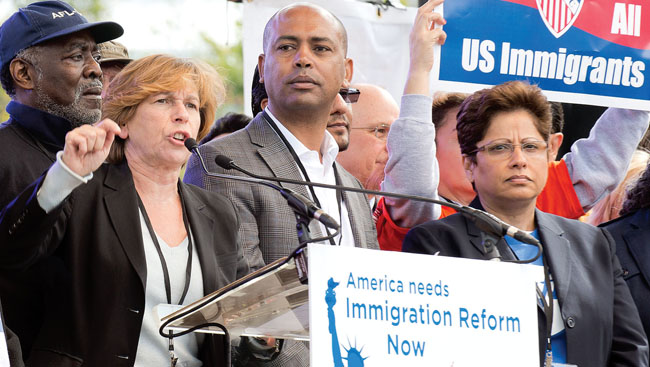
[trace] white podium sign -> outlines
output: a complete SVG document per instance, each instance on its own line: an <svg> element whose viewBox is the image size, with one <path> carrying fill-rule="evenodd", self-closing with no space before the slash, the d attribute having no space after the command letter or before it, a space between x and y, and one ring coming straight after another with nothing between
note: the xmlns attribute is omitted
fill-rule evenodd
<svg viewBox="0 0 650 367"><path fill-rule="evenodd" d="M537 366L539 362L537 308L534 275L542 271L541 267L435 256L401 253L322 245L309 245L309 280L311 363L312 367L434 366L472 367L479 366Z"/></svg>

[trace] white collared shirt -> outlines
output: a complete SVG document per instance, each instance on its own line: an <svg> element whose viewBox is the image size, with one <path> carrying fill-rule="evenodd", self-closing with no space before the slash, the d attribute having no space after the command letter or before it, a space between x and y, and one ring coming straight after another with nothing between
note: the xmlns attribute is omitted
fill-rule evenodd
<svg viewBox="0 0 650 367"><path fill-rule="evenodd" d="M336 184L336 179L333 168L334 162L338 153L338 146L335 140L329 132L325 131L325 136L320 147L320 152L323 158L321 163L319 156L319 152L310 150L287 129L267 108L265 111L276 124L283 135L294 150L305 169L309 177L310 181L327 184ZM314 187L314 191L323 210L338 221L341 226L339 235L335 237L335 242L343 246L355 247L355 245L347 208L344 201L341 204L341 212L340 214L335 190L323 188ZM322 233L326 234L324 225L320 224ZM305 178L300 171L303 180Z"/></svg>
<svg viewBox="0 0 650 367"><path fill-rule="evenodd" d="M162 265L151 234L144 218L143 212L139 209L140 227L142 236L146 267L145 305L138 343L134 367L165 366L170 365L170 357L168 351L168 340L159 334L160 320L163 316L158 313L159 305L168 303ZM187 237L177 246L171 247L160 237L154 233L159 243L169 274L172 303L177 304L180 300L185 284L189 242ZM179 360L177 366L182 367L193 367L202 366L198 356L204 338L201 333L191 333L183 336L174 338L174 351ZM195 241L193 241L192 264L189 286L183 305L187 305L204 296L203 285L203 276ZM188 236L192 235L190 228Z"/></svg>

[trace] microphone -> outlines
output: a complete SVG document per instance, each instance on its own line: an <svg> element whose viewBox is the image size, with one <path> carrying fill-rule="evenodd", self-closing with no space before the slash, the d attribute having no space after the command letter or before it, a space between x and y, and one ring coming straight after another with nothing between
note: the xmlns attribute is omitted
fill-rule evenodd
<svg viewBox="0 0 650 367"><path fill-rule="evenodd" d="M467 218L471 220L482 230L493 233L497 233L501 236L508 235L524 243L535 244L539 242L536 238L514 226L511 225L504 222L492 214L467 206L462 206L460 212ZM486 229L486 225L491 227Z"/></svg>
<svg viewBox="0 0 650 367"><path fill-rule="evenodd" d="M226 156L222 155L217 155L215 158L215 163L222 168L227 169L225 170L233 169L251 177L273 181L277 181L279 183L291 183L301 185L309 185L307 181L286 179L281 179L262 176L258 175L243 168L236 164L233 160ZM336 185L332 185L332 189L336 189ZM320 185L310 185L312 186L318 186Z"/></svg>
<svg viewBox="0 0 650 367"><path fill-rule="evenodd" d="M531 263L537 260L542 254L542 249L541 244L536 238L514 226L508 224L491 214L468 206L463 206L459 212L466 218L470 220L482 231L488 234L483 237L483 243L486 254L492 260L500 260L500 255L496 245L497 239L490 238L490 234L498 237L502 237L508 235L522 242L534 245L538 247L538 251L535 257L525 262Z"/></svg>
<svg viewBox="0 0 650 367"><path fill-rule="evenodd" d="M289 189L283 188L280 193L286 192L291 194L286 196L283 194L289 203L290 206L297 207L303 212L307 212L309 217L317 220L327 227L337 230L341 227L336 220L316 205L313 201L301 194Z"/></svg>
<svg viewBox="0 0 650 367"><path fill-rule="evenodd" d="M199 146L196 140L192 138L187 138L184 142L185 147L191 152L194 152Z"/></svg>
<svg viewBox="0 0 650 367"><path fill-rule="evenodd" d="M279 191L281 195L285 198L291 207L310 218L315 219L327 227L337 230L341 227L336 220L316 205L313 201L299 193L289 189L280 187L272 183L265 179L234 176L209 172L201 155L198 149L199 146L195 139L189 138L184 141L185 147L191 152L197 155L202 166L204 172L209 176L265 185ZM228 164L224 159L234 163L227 157L219 155L217 158L222 160L221 164Z"/></svg>
<svg viewBox="0 0 650 367"><path fill-rule="evenodd" d="M236 167L239 168L232 159L223 155L218 155L215 157L215 161L217 165L225 169L232 169ZM249 173L240 168L241 171L246 174L254 177L255 175Z"/></svg>
<svg viewBox="0 0 650 367"><path fill-rule="evenodd" d="M534 258L527 260L519 261L512 261L519 263L528 263L536 261L542 255L542 249L541 244L536 238L512 225L506 223L495 216L484 211L467 206L429 198L418 196L372 190L361 189L353 187L326 184L276 177L268 177L257 175L242 168L238 165L229 157L222 155L215 156L215 163L225 169L234 169L254 178L271 181L301 185L306 185L331 189L338 189L353 192L399 198L427 202L441 205L453 208L459 212L468 219L475 223L479 229L499 238L508 235L522 242L534 245L538 247L538 252ZM499 257L496 245L492 248L486 249L486 253L489 256ZM489 254L493 251L497 252L494 254Z"/></svg>

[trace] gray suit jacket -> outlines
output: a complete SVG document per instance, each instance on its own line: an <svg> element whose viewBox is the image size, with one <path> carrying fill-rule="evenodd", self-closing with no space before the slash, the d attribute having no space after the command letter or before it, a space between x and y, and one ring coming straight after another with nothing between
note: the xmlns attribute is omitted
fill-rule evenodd
<svg viewBox="0 0 650 367"><path fill-rule="evenodd" d="M638 313L627 286L623 280L621 267L615 253L615 243L606 231L575 220L571 220L536 210L535 218L541 241L554 279L565 327L568 362L580 366L598 367L613 366L648 366L648 343ZM431 221L415 227L406 235L402 250L408 252L431 254L440 251L439 255L477 259L486 259L481 242L481 231L459 213L440 220ZM546 327L544 314L540 311L538 323L541 361L546 347L545 339ZM503 238L496 244L503 259L516 259ZM482 209L477 198L471 205Z"/></svg>
<svg viewBox="0 0 650 367"><path fill-rule="evenodd" d="M226 195L236 203L240 212L241 224L238 241L243 245L251 270L255 270L265 265L291 253L298 245L295 216L283 197L276 191L265 186L205 176L197 156L192 156L188 163L184 178L184 182ZM217 155L228 156L243 168L259 175L302 180L299 169L287 148L265 119L264 114L260 113L246 128L223 138L212 141L199 147L209 171L244 176L233 170L225 170L217 166L214 160ZM371 210L364 195L350 192L343 192L343 199L347 207L355 243L358 247L378 249L375 227L371 217ZM360 183L337 163L340 183L345 186L361 187ZM308 188L303 185L282 184L280 185L310 197ZM312 221L310 228L312 238L323 236L317 221Z"/></svg>
<svg viewBox="0 0 650 367"><path fill-rule="evenodd" d="M238 209L241 222L238 241L243 246L250 269L255 270L282 257L289 255L298 245L295 216L283 197L276 191L268 187L206 176L197 157L193 155L188 162L184 178L184 182L196 185L206 189L224 194L234 201ZM219 154L228 156L244 169L263 176L302 179L299 169L288 149L266 120L265 114L260 113L246 128L220 139L214 140L199 147L209 171L244 176L233 170L225 170L217 166L214 159ZM365 195L351 192L343 192L342 196L348 211L355 243L358 247L378 249L375 226L372 220L370 208ZM278 358L266 366L298 367L309 365L309 352L304 343L287 342ZM340 185L362 188L361 183L336 162ZM308 188L302 185L280 184L285 187L310 197ZM312 238L323 236L317 221L311 221L310 230Z"/></svg>

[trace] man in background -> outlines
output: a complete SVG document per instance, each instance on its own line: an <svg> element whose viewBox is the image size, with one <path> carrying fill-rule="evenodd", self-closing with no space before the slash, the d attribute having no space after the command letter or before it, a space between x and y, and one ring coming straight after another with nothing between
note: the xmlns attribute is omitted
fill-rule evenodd
<svg viewBox="0 0 650 367"><path fill-rule="evenodd" d="M106 91L110 82L114 77L118 73L133 60L129 56L127 48L121 43L114 41L109 41L98 44L101 57L99 62L102 72L102 77L103 87L102 94Z"/></svg>
<svg viewBox="0 0 650 367"><path fill-rule="evenodd" d="M11 118L0 126L0 156L6 157L0 161L0 181L3 185L0 195L0 209L4 207L45 171L56 159L57 152L62 150L66 133L79 125L96 123L101 117L102 72L98 63L100 56L97 44L119 37L124 33L122 27L114 22L89 23L80 13L64 2L47 1L34 3L20 9L8 18L0 27L0 78L4 89L12 99L6 108ZM19 336L24 360L30 359L30 363L47 365L48 361L42 354L38 356L31 353L42 319L42 297L53 290L48 288L49 281L59 276L66 276L59 270L59 264L51 262L36 263L30 271L22 273L3 271L0 275L0 294L4 308L5 323Z"/></svg>
<svg viewBox="0 0 650 367"><path fill-rule="evenodd" d="M399 117L399 107L390 94L383 88L369 84L357 84L352 87L360 91L359 101L352 105L352 120L349 138L350 144L346 150L337 156L337 161L358 179L367 190L379 190L384 177L384 170L388 156L386 141L391 124Z"/></svg>

